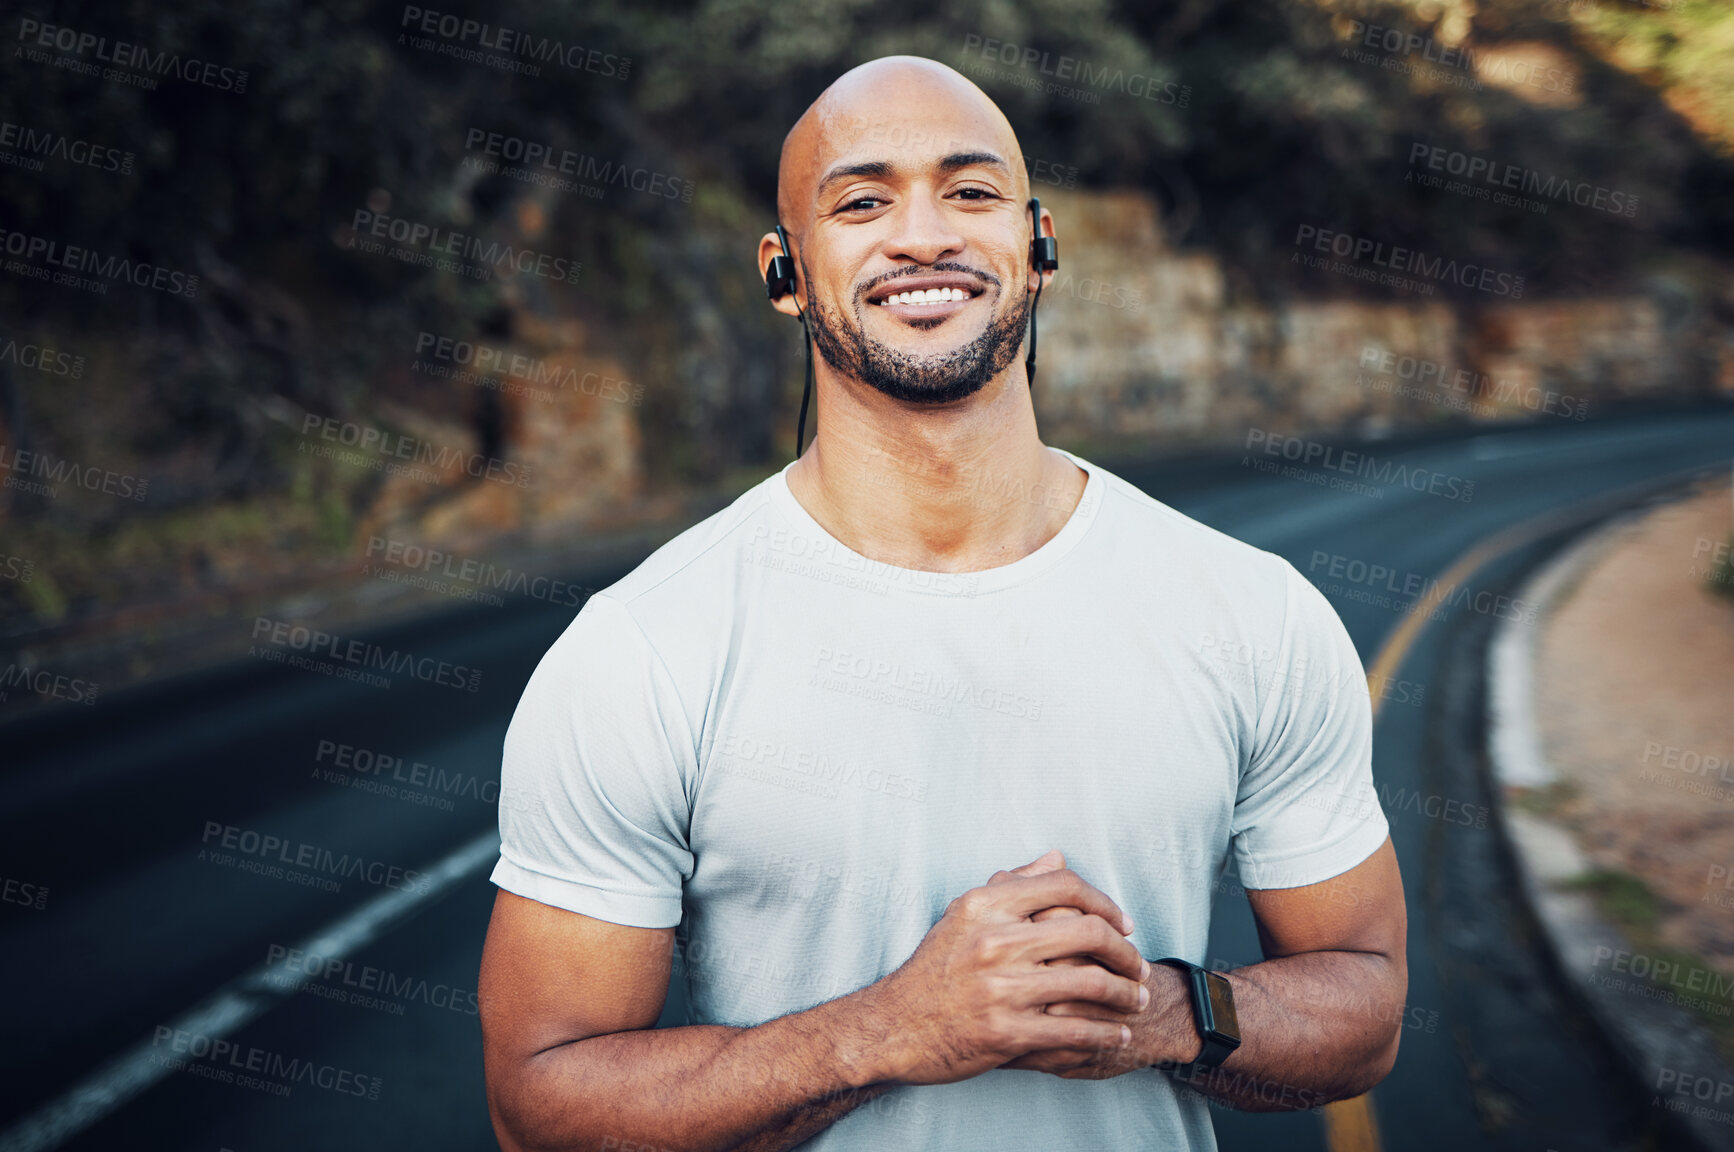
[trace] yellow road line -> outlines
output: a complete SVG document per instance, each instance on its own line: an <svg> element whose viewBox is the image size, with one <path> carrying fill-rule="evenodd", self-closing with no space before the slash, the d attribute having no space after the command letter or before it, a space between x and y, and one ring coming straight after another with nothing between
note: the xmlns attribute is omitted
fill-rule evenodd
<svg viewBox="0 0 1734 1152"><path fill-rule="evenodd" d="M1380 1143L1377 1125L1369 1094L1330 1103L1324 1106L1325 1143L1332 1152L1379 1152Z"/></svg>
<svg viewBox="0 0 1734 1152"><path fill-rule="evenodd" d="M1383 697L1377 686L1391 680L1427 621L1432 608L1477 570L1498 555L1533 538L1544 520L1554 519L1550 514L1520 522L1486 538L1459 557L1436 581L1434 597L1418 601L1407 610L1403 619L1383 643L1367 673L1373 715L1376 720Z"/></svg>
<svg viewBox="0 0 1734 1152"><path fill-rule="evenodd" d="M1435 582L1434 595L1411 606L1398 626L1385 638L1367 673L1372 715L1376 722L1383 696L1378 686L1392 680L1424 627L1434 606L1489 561L1516 547L1536 539L1552 528L1558 527L1574 516L1571 506L1545 511L1498 531L1464 552ZM1379 1152L1380 1145L1371 1092L1358 1097L1327 1104L1324 1109L1325 1139L1330 1152ZM1683 480L1702 471L1694 468L1678 476Z"/></svg>
<svg viewBox="0 0 1734 1152"><path fill-rule="evenodd" d="M1494 557L1534 537L1541 524L1552 516L1545 514L1508 527L1488 537L1464 553L1436 580L1435 597L1416 601L1381 646L1367 674L1372 714L1376 721L1384 694L1377 687L1396 678L1396 673L1424 627L1434 605ZM1371 1092L1324 1106L1325 1142L1330 1152L1379 1152L1381 1146Z"/></svg>

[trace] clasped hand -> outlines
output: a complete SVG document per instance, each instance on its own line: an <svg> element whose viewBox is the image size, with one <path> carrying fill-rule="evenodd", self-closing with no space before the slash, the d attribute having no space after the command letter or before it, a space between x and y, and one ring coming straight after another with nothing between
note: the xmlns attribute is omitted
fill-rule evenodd
<svg viewBox="0 0 1734 1152"><path fill-rule="evenodd" d="M1054 1001L1045 1007L1047 1015L1076 1016L1123 1023L1133 1031L1132 1043L1122 1046L1099 1046L1091 1049L1051 1048L1031 1052L1002 1064L1001 1068L1043 1071L1066 1078L1106 1079L1168 1059L1190 1059L1201 1045L1193 1031L1182 976L1170 967L1147 968L1143 984L1148 993L1141 1008L1122 1013L1098 1002L1075 1000ZM1002 883L1016 876L1034 876L1065 868L1065 859L1058 850L1051 850L1028 865L994 873L987 884ZM1030 915L1031 922L1084 915L1077 907L1055 905ZM1080 954L1051 958L1043 963L1052 966L1088 965L1096 963L1089 955Z"/></svg>

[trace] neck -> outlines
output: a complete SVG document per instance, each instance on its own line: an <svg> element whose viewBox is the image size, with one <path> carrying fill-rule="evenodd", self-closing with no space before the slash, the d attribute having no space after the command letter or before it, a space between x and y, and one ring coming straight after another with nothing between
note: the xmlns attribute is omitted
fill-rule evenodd
<svg viewBox="0 0 1734 1152"><path fill-rule="evenodd" d="M815 520L841 543L872 560L918 571L976 572L1009 564L1035 551L1061 530L1081 498L1088 476L1074 463L1040 442L1022 359L974 395L956 404L931 409L896 401L859 382L835 373L819 358L817 386L820 416L812 443L787 475L792 493Z"/></svg>

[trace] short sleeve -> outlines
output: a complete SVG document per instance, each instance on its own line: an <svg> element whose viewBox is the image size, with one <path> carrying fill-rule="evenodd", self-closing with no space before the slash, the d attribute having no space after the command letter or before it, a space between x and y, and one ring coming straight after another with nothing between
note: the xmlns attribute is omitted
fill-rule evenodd
<svg viewBox="0 0 1734 1152"><path fill-rule="evenodd" d="M1284 560L1285 618L1270 666L1258 670L1260 697L1253 748L1238 787L1233 820L1233 846L1242 884L1249 889L1291 888L1322 882L1359 865L1386 840L1389 829L1371 776L1372 718L1367 679L1348 633L1325 597Z"/></svg>
<svg viewBox="0 0 1734 1152"><path fill-rule="evenodd" d="M517 706L505 739L499 809L501 857L490 879L501 888L536 901L623 925L661 928L679 924L683 881L691 875L694 860L688 844L691 811L685 782L694 778L695 744L669 672L622 602L596 593L540 661Z"/></svg>

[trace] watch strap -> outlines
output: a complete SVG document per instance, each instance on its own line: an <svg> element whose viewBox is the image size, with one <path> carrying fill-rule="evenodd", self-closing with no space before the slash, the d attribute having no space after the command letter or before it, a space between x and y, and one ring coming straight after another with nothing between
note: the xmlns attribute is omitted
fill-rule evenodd
<svg viewBox="0 0 1734 1152"><path fill-rule="evenodd" d="M1209 1069L1220 1065L1240 1044L1225 1042L1217 1036L1204 1031L1202 1024L1204 1013L1204 998L1209 994L1203 984L1207 970L1201 966L1178 957L1165 957L1154 962L1179 969L1186 974L1192 1007L1193 1022L1202 1039L1202 1050L1194 1061L1162 1061L1155 1065L1158 1069L1169 1070L1186 1066Z"/></svg>

